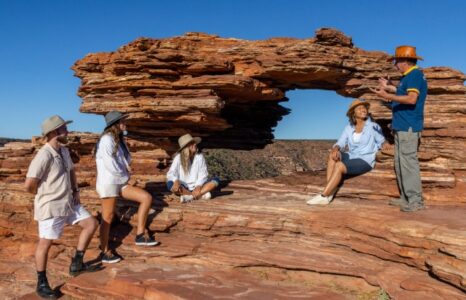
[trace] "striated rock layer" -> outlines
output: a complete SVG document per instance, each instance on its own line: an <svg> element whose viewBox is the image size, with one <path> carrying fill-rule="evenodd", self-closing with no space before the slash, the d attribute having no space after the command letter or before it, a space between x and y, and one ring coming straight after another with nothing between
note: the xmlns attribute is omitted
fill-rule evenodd
<svg viewBox="0 0 466 300"><path fill-rule="evenodd" d="M136 206L122 200L118 205L118 222L112 228L112 244L125 259L120 263L108 266L101 272L69 278L67 270L79 232L77 228L67 227L63 237L52 246L49 275L52 286L62 286L60 291L74 299L375 299L383 290L393 299L466 299L466 293L466 222L464 217L466 207L436 206L414 214L405 214L381 201L365 201L339 197L328 207L309 207L304 201L322 185L324 174L301 173L272 179L233 182L212 200L181 204L177 198L157 193L152 207L158 212L151 217L149 227L163 244L157 247L135 247L134 242L136 220ZM30 196L21 191L21 185L11 183L10 188L17 188L17 193L5 193L1 202L2 219L0 237L0 290L4 298L9 299L34 292L35 276L33 265L34 245L37 236L32 214ZM86 207L95 214L100 209L100 202L93 188L83 188L82 195ZM98 253L98 232L86 254L86 260L94 260Z"/></svg>
<svg viewBox="0 0 466 300"><path fill-rule="evenodd" d="M163 40L139 39L111 53L90 54L72 66L82 83L78 93L83 99L82 112L102 114L114 109L129 113L129 145L133 154L133 181L152 192L157 213L151 217L149 226L163 243L159 248L137 248L133 245L136 208L132 203L120 201L118 205L118 222L113 229L113 244L125 259L121 264L107 267L104 271L71 279L67 275L67 268L79 232L78 228L67 228L62 239L54 243L50 255L49 275L54 286L64 284L60 290L73 299L211 299L220 298L275 299L373 299L384 290L394 299L465 299L466 283L466 225L464 217L466 212L465 101L464 73L445 67L426 68L425 72L429 83L425 127L420 152L423 186L428 210L406 215L385 204L387 200L398 195L393 168L392 153L379 153L376 170L346 181L330 207L308 207L304 201L311 195L320 191L325 179L324 171L299 173L267 180L234 181L214 200L182 205L164 193L164 179L178 136L187 132L204 137L204 147L223 147L237 149L261 148L272 140L272 129L288 110L280 106L288 90L298 88L329 89L348 97L364 97L370 101L373 115L389 135L390 110L368 92L380 76L389 75L397 81L399 74L386 60L387 53L363 51L353 46L351 39L334 30L322 29L311 39L276 38L264 41L247 41L194 33ZM36 223L32 219L33 196L24 192L23 184L28 165L44 141L34 137L30 143L12 142L0 148L0 294L6 299L30 297L35 285L33 257L37 233ZM101 203L95 192L95 163L91 153L99 135L91 133L71 133L69 145L76 167L84 205L97 216ZM98 255L98 239L96 235L85 257L91 259Z"/></svg>
<svg viewBox="0 0 466 300"><path fill-rule="evenodd" d="M164 39L139 38L113 52L90 54L75 63L72 68L81 81L78 94L83 100L80 110L86 113L103 114L114 109L130 113L129 125L133 138L165 150L170 154L176 150L176 138L186 132L204 137L204 146L243 149L262 147L272 139L272 129L288 110L278 104L286 99L286 91L294 89L320 89L333 90L345 97L363 97L372 103L372 114L385 130L387 138L391 139L388 128L391 116L390 109L370 93L369 88L377 85L377 78L388 75L396 81L401 76L389 61L387 53L363 50L354 46L351 39L340 32L330 29L321 29L316 32L316 37L308 39L276 38L260 41L249 41L191 32L183 36ZM424 69L429 85L424 132L420 152L421 166L427 201L436 200L440 201L465 202L464 198L457 196L465 192L466 153L463 149L466 137L466 88L463 83L466 77L459 71L444 67L433 67ZM391 174L393 157L387 154L380 157L378 178L382 179L392 195L398 190Z"/></svg>

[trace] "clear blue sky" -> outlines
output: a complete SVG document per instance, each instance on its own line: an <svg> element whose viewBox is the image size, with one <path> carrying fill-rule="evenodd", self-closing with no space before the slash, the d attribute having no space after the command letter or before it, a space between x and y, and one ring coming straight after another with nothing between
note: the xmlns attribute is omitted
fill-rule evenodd
<svg viewBox="0 0 466 300"><path fill-rule="evenodd" d="M141 36L159 38L182 35L186 32L199 31L229 37L254 40L282 36L301 38L313 37L316 29L322 27L334 27L352 37L355 46L368 50L380 50L391 53L397 45L406 44L416 45L419 54L425 58L421 66L450 66L466 72L466 1L460 0L433 1L429 0L353 1L335 0L331 1L255 0L170 1L70 0L0 0L0 137L29 138L40 133L40 122L50 115L57 114L75 121L70 126L70 130L100 132L104 123L102 117L79 113L80 98L75 96L80 82L70 69L74 62L91 52L111 51ZM290 102L283 104L293 110L276 128L276 138L307 139L337 138L346 122L345 111L351 99L344 99L333 92L313 90L289 91Z"/></svg>

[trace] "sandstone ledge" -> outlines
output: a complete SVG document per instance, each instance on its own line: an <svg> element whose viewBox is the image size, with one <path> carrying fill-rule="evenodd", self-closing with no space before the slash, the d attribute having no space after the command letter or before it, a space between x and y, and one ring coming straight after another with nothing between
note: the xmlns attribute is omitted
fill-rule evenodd
<svg viewBox="0 0 466 300"><path fill-rule="evenodd" d="M465 299L466 223L464 217L466 205L447 206L443 205L431 206L426 210L409 214L403 213L381 201L368 201L338 197L329 207L309 207L304 202L315 188L301 183L312 181L313 174L302 174L265 180L232 182L218 198L181 205L174 197L160 195L154 205L158 212L149 227L155 231L162 244L154 248L138 248L133 245L134 233L130 230L135 223L134 208L129 202L120 203L120 218L133 224L120 223L114 227L116 248L125 259L122 263L107 267L104 271L68 279L66 273L78 230L67 228L64 237L52 249L50 271L53 285L65 283L61 291L75 299L87 299L91 295L96 299L112 298L155 299L162 297L177 299L215 299L219 297L254 299L263 297L281 299L323 298L330 299L355 299L364 295L376 295L381 287L394 299ZM10 258L0 262L3 273L0 278L4 295L17 295L14 291L31 292L34 283L33 258L34 241L36 237L34 223L22 218L16 203L2 203L2 211L8 222L2 224L3 231L1 256ZM99 209L99 201L92 190L85 189L83 196L89 209L94 212ZM97 255L97 236L86 256L90 259Z"/></svg>

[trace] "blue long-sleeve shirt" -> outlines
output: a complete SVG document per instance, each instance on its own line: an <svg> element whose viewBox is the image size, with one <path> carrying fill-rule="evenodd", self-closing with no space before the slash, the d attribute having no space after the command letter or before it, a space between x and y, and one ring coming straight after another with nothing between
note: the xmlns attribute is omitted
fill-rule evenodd
<svg viewBox="0 0 466 300"><path fill-rule="evenodd" d="M367 162L373 168L375 165L375 157L377 152L381 147L385 140L380 126L369 118L368 118L365 123L359 142L355 143L353 139L353 135L355 131L355 127L349 124L344 128L343 132L335 145L338 145L342 151L348 144L349 152L349 158L352 159L360 158Z"/></svg>

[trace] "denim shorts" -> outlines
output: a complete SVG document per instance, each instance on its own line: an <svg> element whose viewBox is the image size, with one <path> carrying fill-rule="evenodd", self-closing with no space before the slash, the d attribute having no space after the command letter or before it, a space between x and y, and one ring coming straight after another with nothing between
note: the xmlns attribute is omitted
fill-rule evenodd
<svg viewBox="0 0 466 300"><path fill-rule="evenodd" d="M349 154L345 152L341 152L341 159L342 163L346 166L347 172L346 176L347 175L356 176L354 175L359 175L363 174L372 170L372 167L367 162L360 158L352 159L349 158Z"/></svg>
<svg viewBox="0 0 466 300"><path fill-rule="evenodd" d="M218 177L214 177L209 179L202 185L204 185L210 182L214 183L216 187L218 187L220 183L220 179ZM171 191L171 189L173 186L174 182L172 181L167 181L167 187L168 191ZM182 186L188 190L192 191L185 185L186 184L181 183Z"/></svg>

